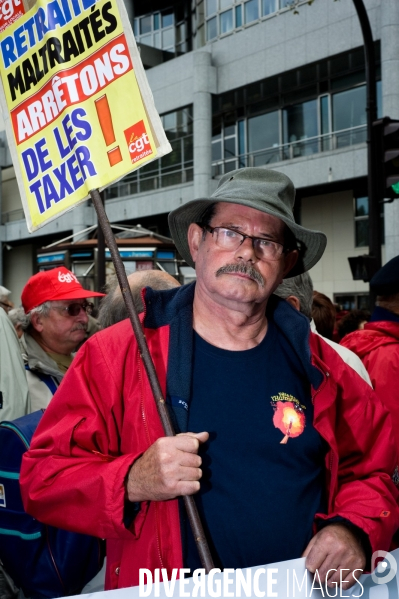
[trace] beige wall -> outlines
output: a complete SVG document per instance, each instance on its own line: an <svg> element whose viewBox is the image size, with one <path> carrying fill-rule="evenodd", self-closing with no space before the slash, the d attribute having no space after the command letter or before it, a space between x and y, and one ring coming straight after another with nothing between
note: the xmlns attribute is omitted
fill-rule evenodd
<svg viewBox="0 0 399 599"><path fill-rule="evenodd" d="M18 210L22 210L22 203L15 175L14 167L10 167L2 170L2 214L12 212ZM22 213L19 215L19 219L24 217Z"/></svg>
<svg viewBox="0 0 399 599"><path fill-rule="evenodd" d="M3 279L5 287L11 290L11 299L17 308L20 304L20 298L22 290L28 279L33 273L33 246L26 244L27 245L16 246L9 250L8 251L5 247L3 251L4 268Z"/></svg>
<svg viewBox="0 0 399 599"><path fill-rule="evenodd" d="M323 257L310 272L315 289L325 294L333 300L333 293L341 293L368 292L368 285L362 281L353 281L351 272L347 258L354 256L368 253L368 247L355 248L355 236L353 198L352 190L338 193L302 198L302 226L322 231L327 235L327 246ZM384 247L383 249L383 263L384 261Z"/></svg>

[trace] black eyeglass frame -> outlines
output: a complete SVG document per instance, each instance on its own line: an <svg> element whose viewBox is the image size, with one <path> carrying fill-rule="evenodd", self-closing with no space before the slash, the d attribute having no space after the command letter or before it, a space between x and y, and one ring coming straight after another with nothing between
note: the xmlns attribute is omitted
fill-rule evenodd
<svg viewBox="0 0 399 599"><path fill-rule="evenodd" d="M68 316L74 317L79 315L81 310L84 310L86 314L90 315L93 311L94 307L94 303L85 301L81 304L77 302L72 303L67 306L52 306L53 308L58 310L67 312ZM71 308L78 306L79 308L76 312L76 308L73 309L71 313Z"/></svg>
<svg viewBox="0 0 399 599"><path fill-rule="evenodd" d="M255 242L267 241L278 246L282 248L281 253L275 258L268 258L265 260L276 261L284 254L293 251L282 244L273 240L247 235L244 234L234 229L228 227L222 226L211 227L211 226L200 223L195 223L204 230L207 231L213 235L215 230L222 229L233 232L238 235L242 237L242 239L235 251L242 245L247 238L252 239L252 247L256 252Z"/></svg>

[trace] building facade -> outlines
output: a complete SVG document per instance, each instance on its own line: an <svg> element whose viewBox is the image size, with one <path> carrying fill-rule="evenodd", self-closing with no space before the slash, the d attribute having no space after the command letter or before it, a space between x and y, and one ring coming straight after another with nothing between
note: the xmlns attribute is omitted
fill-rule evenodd
<svg viewBox="0 0 399 599"><path fill-rule="evenodd" d="M329 239L325 255L311 272L315 288L347 308L361 307L367 302L368 284L353 280L347 257L368 253L368 223L365 68L362 33L352 0L307 0L291 3L287 0L180 0L171 4L157 0L125 0L158 111L173 149L172 153L147 165L106 190L105 200L108 217L112 223L140 224L162 235L168 235L167 216L169 211L194 198L207 196L213 192L221 175L236 168L252 166L276 168L291 177L297 189L296 216L302 225L324 231ZM13 300L18 304L20 291L28 276L37 270L37 249L73 233L78 233L96 223L96 215L89 201L32 234L27 233L13 168L7 161L5 148L2 175L0 242L2 246L0 268L3 284L13 290ZM364 0L375 40L378 115L399 118L399 2L395 0ZM381 205L381 225L383 232L383 262L399 254L399 200Z"/></svg>

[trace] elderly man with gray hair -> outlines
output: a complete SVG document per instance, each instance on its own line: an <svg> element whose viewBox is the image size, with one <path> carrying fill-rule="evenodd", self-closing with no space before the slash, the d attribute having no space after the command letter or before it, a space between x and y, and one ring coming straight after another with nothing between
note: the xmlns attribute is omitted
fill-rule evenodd
<svg viewBox="0 0 399 599"><path fill-rule="evenodd" d="M149 269L133 272L127 277L132 294L135 307L138 313L143 312L144 308L141 293L143 288L149 287L155 290L162 290L175 288L180 286L179 282L171 275L165 271ZM116 277L111 280L106 289L107 295L102 299L99 310L98 320L102 328L106 328L123 320L128 317L125 303L122 296L118 282Z"/></svg>
<svg viewBox="0 0 399 599"><path fill-rule="evenodd" d="M8 420L12 420L22 416L29 412L30 406L28 388L26 377L17 334L7 314L12 307L12 305L9 299L10 291L4 287L0 285L0 421Z"/></svg>
<svg viewBox="0 0 399 599"><path fill-rule="evenodd" d="M32 411L47 408L48 405L72 362L74 350L85 340L88 323L88 317L94 305L85 298L102 297L104 294L84 289L75 275L64 267L57 268L35 274L27 282L22 292L21 299L24 310L28 318L25 323L26 371L30 394Z"/></svg>
<svg viewBox="0 0 399 599"><path fill-rule="evenodd" d="M313 290L313 283L309 274L306 272L302 274L285 280L277 288L274 293L292 305L297 310L306 316L310 321L310 328L313 333L319 334L312 316ZM324 341L333 348L348 365L353 369L372 387L372 384L368 373L361 360L355 353L327 338L323 337Z"/></svg>

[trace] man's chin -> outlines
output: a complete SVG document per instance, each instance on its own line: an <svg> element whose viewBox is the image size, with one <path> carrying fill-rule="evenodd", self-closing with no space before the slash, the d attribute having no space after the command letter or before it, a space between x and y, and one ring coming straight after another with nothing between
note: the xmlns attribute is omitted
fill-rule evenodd
<svg viewBox="0 0 399 599"><path fill-rule="evenodd" d="M78 343L86 337L86 335L87 331L83 329L78 329L74 331L72 331L74 339L77 340Z"/></svg>
<svg viewBox="0 0 399 599"><path fill-rule="evenodd" d="M227 284L239 287L246 285L251 287L255 286L256 288L260 288L259 284L256 280L249 276L244 274L233 272L235 273L223 273L217 276L221 279L223 278L227 286Z"/></svg>

